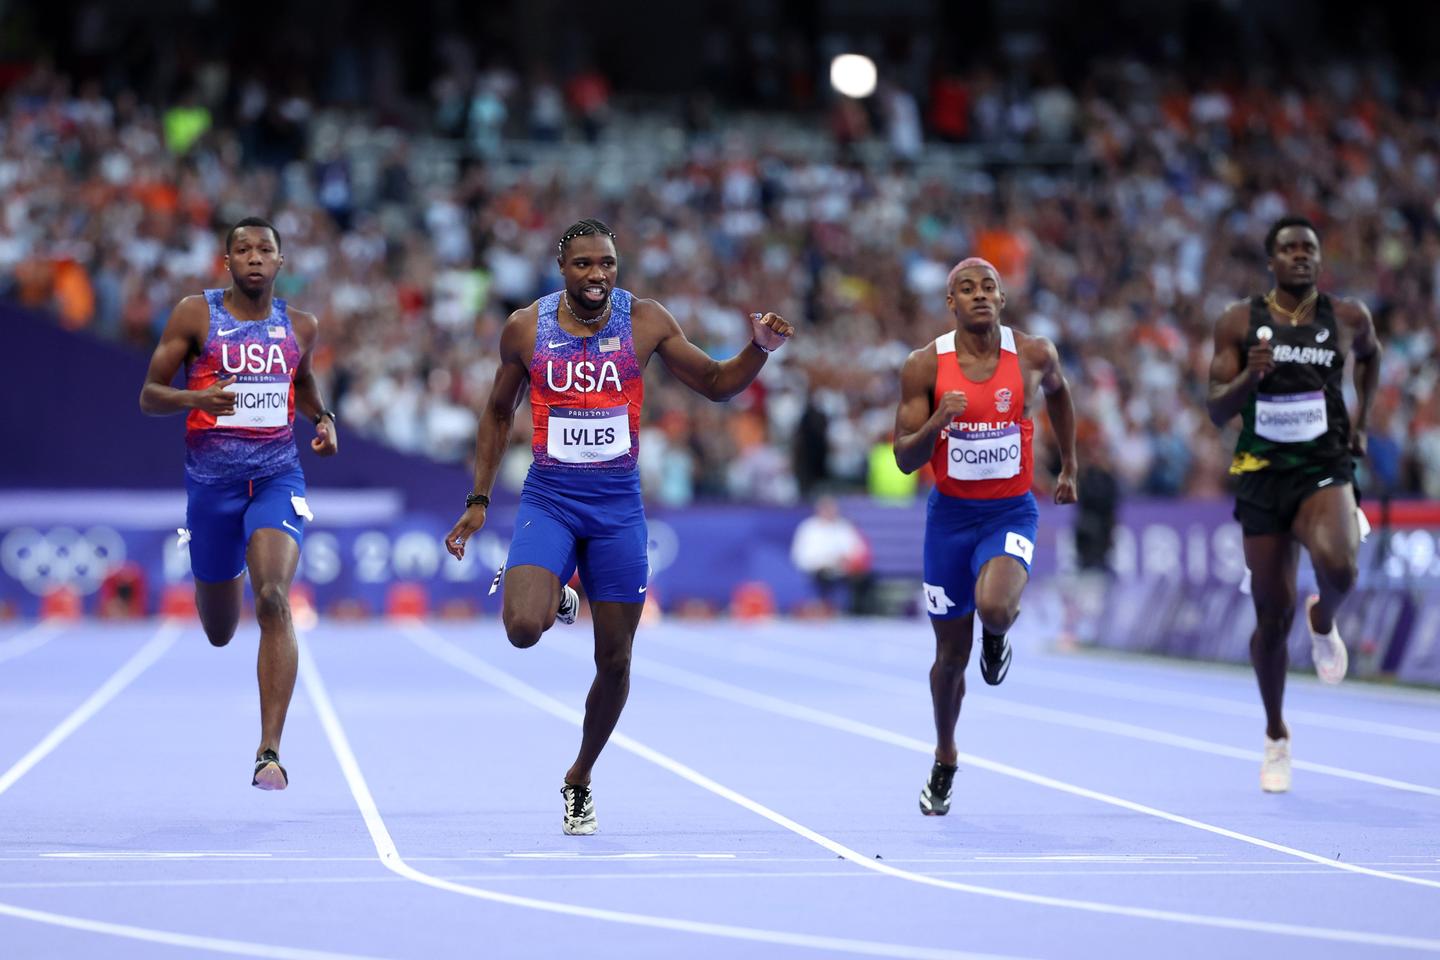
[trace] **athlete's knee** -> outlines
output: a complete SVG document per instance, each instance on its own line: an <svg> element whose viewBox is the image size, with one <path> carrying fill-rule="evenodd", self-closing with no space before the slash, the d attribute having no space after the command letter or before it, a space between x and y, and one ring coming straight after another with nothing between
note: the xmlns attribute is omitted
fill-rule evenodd
<svg viewBox="0 0 1440 960"><path fill-rule="evenodd" d="M1348 554L1338 556L1316 558L1315 565L1320 578L1333 590L1342 594L1347 594L1352 590L1358 577L1358 564L1355 557Z"/></svg>
<svg viewBox="0 0 1440 960"><path fill-rule="evenodd" d="M202 624L208 640L213 647L225 647L233 638L237 626L232 623L225 625L218 625Z"/></svg>
<svg viewBox="0 0 1440 960"><path fill-rule="evenodd" d="M631 663L631 656L629 650L610 652L596 657L596 670L597 676L602 682L613 685L619 685L628 681Z"/></svg>
<svg viewBox="0 0 1440 960"><path fill-rule="evenodd" d="M256 617L262 626L281 626L290 621L290 607L286 587L280 583L272 582L261 584L256 591Z"/></svg>
<svg viewBox="0 0 1440 960"><path fill-rule="evenodd" d="M1271 642L1285 643L1297 612L1293 602L1288 604L1267 605L1257 609L1257 627L1260 637Z"/></svg>
<svg viewBox="0 0 1440 960"><path fill-rule="evenodd" d="M997 600L988 598L977 601L977 616L986 630L992 633L1006 633L1014 623L1018 616L1019 610L1018 598L1011 600Z"/></svg>
<svg viewBox="0 0 1440 960"><path fill-rule="evenodd" d="M540 617L527 612L505 611L503 619L508 641L517 648L527 648L536 644L549 625Z"/></svg>

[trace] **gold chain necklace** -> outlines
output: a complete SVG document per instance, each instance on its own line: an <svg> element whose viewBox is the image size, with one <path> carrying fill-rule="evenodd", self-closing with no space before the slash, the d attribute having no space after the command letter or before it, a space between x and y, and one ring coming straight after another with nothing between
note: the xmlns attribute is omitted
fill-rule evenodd
<svg viewBox="0 0 1440 960"><path fill-rule="evenodd" d="M1264 302L1269 309L1289 320L1292 326L1298 325L1302 319L1307 318L1318 300L1318 289L1314 289L1291 310L1287 310L1276 302L1277 291L1272 290L1264 296Z"/></svg>

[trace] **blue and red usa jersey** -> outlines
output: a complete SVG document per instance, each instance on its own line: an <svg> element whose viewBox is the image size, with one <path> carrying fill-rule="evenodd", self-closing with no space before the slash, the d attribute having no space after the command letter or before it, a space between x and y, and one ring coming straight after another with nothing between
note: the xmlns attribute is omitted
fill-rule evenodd
<svg viewBox="0 0 1440 960"><path fill-rule="evenodd" d="M186 474L199 482L219 483L267 477L299 467L293 432L294 402L294 377L302 355L283 299L273 299L270 315L261 321L238 321L224 308L223 289L204 290L209 312L209 332L201 354L187 365L187 390L204 390L219 380L235 377L237 381L227 389L236 396L236 413L221 418L193 409L186 418Z"/></svg>
<svg viewBox="0 0 1440 960"><path fill-rule="evenodd" d="M628 291L616 289L611 292L611 312L603 328L587 338L568 334L558 323L561 293L550 294L539 301L535 346L530 367L530 397L532 412L534 465L547 469L623 473L637 471L640 417L644 394L643 375L634 350L631 310L634 298Z"/></svg>

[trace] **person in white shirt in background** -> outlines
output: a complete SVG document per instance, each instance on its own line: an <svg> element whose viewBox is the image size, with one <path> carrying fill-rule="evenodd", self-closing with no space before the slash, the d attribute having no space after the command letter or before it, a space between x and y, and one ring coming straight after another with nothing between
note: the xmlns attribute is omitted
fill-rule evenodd
<svg viewBox="0 0 1440 960"><path fill-rule="evenodd" d="M818 499L815 514L801 522L797 528L791 546L791 558L796 568L814 578L821 600L833 609L831 598L837 586L846 582L849 587L848 609L850 613L865 613L870 574L870 552L868 544L855 525L840 514L837 501L833 497L825 496Z"/></svg>

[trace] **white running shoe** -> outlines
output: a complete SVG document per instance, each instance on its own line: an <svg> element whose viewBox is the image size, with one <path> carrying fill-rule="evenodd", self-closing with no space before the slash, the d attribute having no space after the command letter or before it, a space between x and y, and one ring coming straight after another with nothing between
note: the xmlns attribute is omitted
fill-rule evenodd
<svg viewBox="0 0 1440 960"><path fill-rule="evenodd" d="M1273 741L1267 735L1260 779L1262 791L1269 793L1281 793L1289 791L1292 778L1290 746L1289 737Z"/></svg>
<svg viewBox="0 0 1440 960"><path fill-rule="evenodd" d="M1311 611L1319 599L1319 595L1311 595L1307 600L1305 610L1305 622L1312 638L1312 658L1318 677L1322 682L1333 685L1341 682L1347 673L1348 665L1348 652L1338 632L1338 625L1332 622L1332 629L1327 634L1317 634L1312 625Z"/></svg>
<svg viewBox="0 0 1440 960"><path fill-rule="evenodd" d="M565 835L586 836L594 834L598 828L592 793L587 785L575 785L566 783L562 787L562 795L564 799L564 812L562 828Z"/></svg>
<svg viewBox="0 0 1440 960"><path fill-rule="evenodd" d="M577 592L571 586L566 585L562 586L562 597L557 610L557 621L566 624L574 624L579 611L579 600Z"/></svg>

